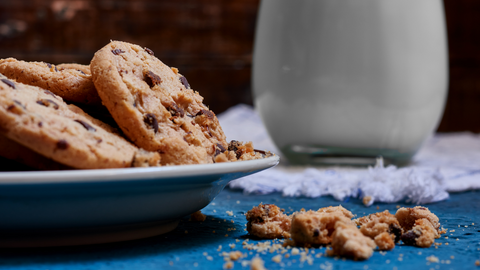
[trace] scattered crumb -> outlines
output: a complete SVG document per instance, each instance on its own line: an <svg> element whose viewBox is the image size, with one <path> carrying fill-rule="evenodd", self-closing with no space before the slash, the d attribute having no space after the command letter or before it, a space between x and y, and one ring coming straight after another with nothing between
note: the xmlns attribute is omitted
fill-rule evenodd
<svg viewBox="0 0 480 270"><path fill-rule="evenodd" d="M478 260L476 260L475 263L476 266L480 266L480 261Z"/></svg>
<svg viewBox="0 0 480 270"><path fill-rule="evenodd" d="M439 258L433 255L430 256L426 258L429 262L435 263L438 263L439 262Z"/></svg>
<svg viewBox="0 0 480 270"><path fill-rule="evenodd" d="M363 197L362 201L365 206L370 206L373 202L373 198L370 196L367 196Z"/></svg>
<svg viewBox="0 0 480 270"><path fill-rule="evenodd" d="M264 262L261 258L257 257L256 257L252 259L251 264L251 270L266 270L266 268L264 266Z"/></svg>
<svg viewBox="0 0 480 270"><path fill-rule="evenodd" d="M224 270L225 269L232 269L233 267L233 262L231 261L229 261L227 262L223 265Z"/></svg>
<svg viewBox="0 0 480 270"><path fill-rule="evenodd" d="M229 216L233 216L233 211L226 211L226 212Z"/></svg>
<svg viewBox="0 0 480 270"><path fill-rule="evenodd" d="M239 251L234 251L229 253L229 257L232 261L236 261L237 260L243 256L243 253Z"/></svg>
<svg viewBox="0 0 480 270"><path fill-rule="evenodd" d="M282 259L282 256L279 254L277 255L272 258L272 261L277 262L275 263L280 263Z"/></svg>

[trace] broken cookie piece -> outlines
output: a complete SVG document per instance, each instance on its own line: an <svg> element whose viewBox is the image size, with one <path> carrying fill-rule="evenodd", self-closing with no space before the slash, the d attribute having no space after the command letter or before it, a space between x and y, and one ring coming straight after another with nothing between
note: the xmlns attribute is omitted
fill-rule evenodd
<svg viewBox="0 0 480 270"><path fill-rule="evenodd" d="M434 242L437 234L438 234L436 230L428 219L422 218L424 219L419 219L415 221L414 225L411 230L408 231L401 236L401 240L403 241L405 245L411 245L421 247L430 247Z"/></svg>
<svg viewBox="0 0 480 270"><path fill-rule="evenodd" d="M369 237L374 240L376 244L380 250L390 250L395 247L395 243L399 242L402 234L402 229L398 221L394 215L390 214L388 210L383 211L385 212L374 213L367 216L356 219L356 223L360 226L360 230L364 235Z"/></svg>
<svg viewBox="0 0 480 270"><path fill-rule="evenodd" d="M343 207L344 206L338 205L340 206L334 206L324 207L317 210L317 212L324 213L339 213L349 219L353 218L354 216L351 212Z"/></svg>
<svg viewBox="0 0 480 270"><path fill-rule="evenodd" d="M364 236L360 231L355 225L351 223L337 222L335 225L334 231L332 235L332 249L326 252L331 256L336 256L336 255L349 258L356 260L363 260L367 259L372 256L373 250L376 246L373 240L368 237Z"/></svg>
<svg viewBox="0 0 480 270"><path fill-rule="evenodd" d="M395 215L401 226L405 232L411 230L415 226L415 222L419 219L425 219L429 221L435 230L436 234L435 233L435 238L439 238L441 234L446 232L440 228L441 224L440 226L439 218L427 208L422 206L417 206L412 208L403 208L398 209Z"/></svg>
<svg viewBox="0 0 480 270"><path fill-rule="evenodd" d="M247 225L247 229L250 234L262 238L272 239L277 238L286 238L290 237L289 233L291 225L291 218L280 210L280 208L275 205L271 204L261 204L258 206L254 207L246 213Z"/></svg>
<svg viewBox="0 0 480 270"><path fill-rule="evenodd" d="M309 210L310 211L301 211L294 214L292 218L291 228L290 230L291 236L296 245L308 247L331 243L332 239L332 235L335 229L335 224L340 221L346 224L354 224L349 218L345 217L343 213L335 211L330 213L326 212L321 212Z"/></svg>

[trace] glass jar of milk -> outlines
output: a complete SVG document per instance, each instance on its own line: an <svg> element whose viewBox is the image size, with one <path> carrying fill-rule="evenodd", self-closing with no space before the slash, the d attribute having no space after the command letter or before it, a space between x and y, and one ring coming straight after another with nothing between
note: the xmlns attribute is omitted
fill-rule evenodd
<svg viewBox="0 0 480 270"><path fill-rule="evenodd" d="M257 25L253 61L253 85L254 103L271 137L284 156L292 163L329 164L372 164L378 156L382 156L387 163L406 164L436 128L443 112L447 92L448 74L447 44L443 4L441 0L262 0Z"/></svg>

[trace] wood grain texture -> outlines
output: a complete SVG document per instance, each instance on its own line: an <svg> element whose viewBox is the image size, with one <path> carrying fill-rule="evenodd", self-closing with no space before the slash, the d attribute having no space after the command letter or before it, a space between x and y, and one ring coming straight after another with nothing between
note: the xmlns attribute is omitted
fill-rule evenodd
<svg viewBox="0 0 480 270"><path fill-rule="evenodd" d="M157 57L168 65L179 68L181 73L185 75L194 89L199 91L205 98L205 102L214 112L219 113L238 103L252 104L251 85L251 68L254 32L257 14L260 0L186 0L182 1L166 0L159 1L153 0L74 0L70 1L62 0L0 1L0 58L13 57L28 61L43 61L55 64L73 62L88 64L96 51L112 40L120 40L135 43L152 49ZM443 132L468 130L480 133L480 2L476 0L444 0L446 15L449 46L450 76L448 100L443 118L437 130Z"/></svg>

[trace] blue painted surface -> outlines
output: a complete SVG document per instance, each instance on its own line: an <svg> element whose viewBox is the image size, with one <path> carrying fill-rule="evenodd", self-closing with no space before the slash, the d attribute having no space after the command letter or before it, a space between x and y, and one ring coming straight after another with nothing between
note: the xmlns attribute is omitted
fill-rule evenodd
<svg viewBox="0 0 480 270"><path fill-rule="evenodd" d="M103 269L222 269L225 262L220 253L239 250L248 256L234 263L234 269L249 269L249 266L242 266L241 260L249 261L255 256L259 256L264 260L266 269L480 269L474 262L480 259L480 191L474 191L452 194L448 201L427 205L429 209L438 215L443 226L448 232L435 242L442 244L436 247L421 248L397 245L394 250L386 252L377 252L368 260L359 262L323 256L319 258L315 257L318 253L325 253L325 247L313 249L313 265L301 261L299 255L293 255L288 258L283 257L281 264L271 261L277 253L250 251L242 247L242 242L249 238L248 243L256 244L268 241L251 239L244 230L246 222L244 213L259 203L274 203L290 212L304 209L316 209L322 207L341 204L358 216L384 210L396 211L397 204L377 204L367 208L359 201L355 199L339 202L330 197L312 198L286 198L278 194L246 196L239 192L226 189L220 193L214 202L201 211L208 216L205 222L192 222L184 218L176 230L167 234L151 238L119 243L76 247L21 249L0 249L0 269L58 270ZM439 263L431 263L426 258L433 255L439 259ZM233 216L228 215L227 211L232 211ZM407 207L412 205L398 204ZM236 244L232 249L231 244Z"/></svg>

